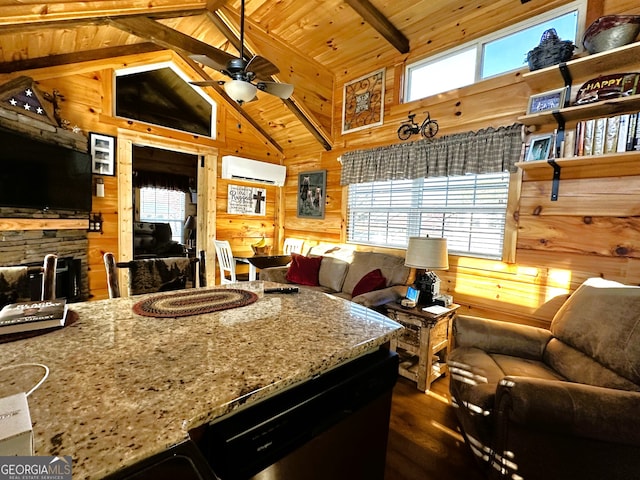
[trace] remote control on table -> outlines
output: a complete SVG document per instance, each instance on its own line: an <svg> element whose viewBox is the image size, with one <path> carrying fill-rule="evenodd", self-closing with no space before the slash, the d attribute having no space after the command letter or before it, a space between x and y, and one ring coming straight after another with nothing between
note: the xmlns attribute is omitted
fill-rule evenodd
<svg viewBox="0 0 640 480"><path fill-rule="evenodd" d="M296 293L300 292L298 287L279 287L277 288L268 288L264 289L264 293L279 293L283 294Z"/></svg>

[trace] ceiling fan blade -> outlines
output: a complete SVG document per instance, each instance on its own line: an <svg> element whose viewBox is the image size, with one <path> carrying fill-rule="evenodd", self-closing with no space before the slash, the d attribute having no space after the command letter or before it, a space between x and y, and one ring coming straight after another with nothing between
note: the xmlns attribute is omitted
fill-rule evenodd
<svg viewBox="0 0 640 480"><path fill-rule="evenodd" d="M282 99L288 99L293 92L294 86L290 84L273 82L258 82L256 85L258 89L265 92L276 96Z"/></svg>
<svg viewBox="0 0 640 480"><path fill-rule="evenodd" d="M261 78L265 79L270 77L279 73L279 69L267 59L258 55L254 55L248 63L245 69L245 71L254 73L257 78Z"/></svg>
<svg viewBox="0 0 640 480"><path fill-rule="evenodd" d="M229 61L236 58L224 52L219 52L225 54L219 59L214 59L207 55L203 54L193 54L189 55L190 58L204 65L219 71L223 71L224 72L226 68ZM221 61L224 57L224 62Z"/></svg>
<svg viewBox="0 0 640 480"><path fill-rule="evenodd" d="M221 83L220 81L216 81L213 80L209 81L190 81L189 83L193 85L203 87L216 85L220 85Z"/></svg>

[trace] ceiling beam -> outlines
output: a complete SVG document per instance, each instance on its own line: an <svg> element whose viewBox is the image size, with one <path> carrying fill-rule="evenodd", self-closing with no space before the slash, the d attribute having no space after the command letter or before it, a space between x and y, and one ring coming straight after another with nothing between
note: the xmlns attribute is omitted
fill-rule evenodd
<svg viewBox="0 0 640 480"><path fill-rule="evenodd" d="M367 0L344 0L349 5L368 23L396 48L399 52L404 54L410 52L409 40L374 6Z"/></svg>
<svg viewBox="0 0 640 480"><path fill-rule="evenodd" d="M284 103L287 107L322 146L326 151L330 151L332 147L328 140L297 104L292 99L283 99ZM209 12L208 17L216 27L239 52L240 50L240 39L217 12ZM245 56L248 58L255 56L255 54L245 43L244 48ZM271 80L278 81L272 75Z"/></svg>
<svg viewBox="0 0 640 480"><path fill-rule="evenodd" d="M50 55L43 57L33 58L0 63L0 73L8 73L47 68L77 63L81 63L112 58L146 53L163 50L164 48L153 43L149 42L135 44L103 48L64 54Z"/></svg>

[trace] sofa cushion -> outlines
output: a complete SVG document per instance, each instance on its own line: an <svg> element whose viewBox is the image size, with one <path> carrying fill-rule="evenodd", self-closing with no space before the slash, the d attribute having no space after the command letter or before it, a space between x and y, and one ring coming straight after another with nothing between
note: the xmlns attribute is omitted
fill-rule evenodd
<svg viewBox="0 0 640 480"><path fill-rule="evenodd" d="M386 287L386 279L383 275L380 269L376 269L367 273L367 274L363 276L353 289L352 294L353 297L376 290Z"/></svg>
<svg viewBox="0 0 640 480"><path fill-rule="evenodd" d="M599 278L590 278L578 287L555 315L550 328L553 335L564 343L592 358L609 369L636 384L640 384L640 287L629 286Z"/></svg>
<svg viewBox="0 0 640 480"><path fill-rule="evenodd" d="M287 272L286 278L289 282L296 283L301 285L318 286L319 271L322 260L322 257L308 257L298 254L292 253L291 257L292 257L291 263Z"/></svg>
<svg viewBox="0 0 640 480"><path fill-rule="evenodd" d="M349 267L349 263L340 259L326 256L328 257L323 257L319 269L318 280L318 284L331 290L337 292L342 290L343 283Z"/></svg>
<svg viewBox="0 0 640 480"><path fill-rule="evenodd" d="M404 265L404 258L387 254L372 252L365 252L355 251L353 257L353 259L342 287L342 291L351 295L354 288L363 276L375 268L379 268L387 281L387 286L406 284L411 269Z"/></svg>

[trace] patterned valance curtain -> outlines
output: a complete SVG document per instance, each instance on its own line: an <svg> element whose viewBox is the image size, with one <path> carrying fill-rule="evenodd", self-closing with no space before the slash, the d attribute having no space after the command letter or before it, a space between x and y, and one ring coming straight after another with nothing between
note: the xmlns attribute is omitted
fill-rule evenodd
<svg viewBox="0 0 640 480"><path fill-rule="evenodd" d="M461 175L469 173L494 173L506 171L516 172L515 163L520 159L522 147L522 125L516 124L507 127L491 128L478 131L455 134L431 140L424 139L418 141L364 150L348 152L342 155L342 166L341 185L379 181Z"/></svg>
<svg viewBox="0 0 640 480"><path fill-rule="evenodd" d="M161 172L143 171L133 171L133 187L138 188L148 187L181 191L189 194L190 179L187 175L178 175Z"/></svg>

